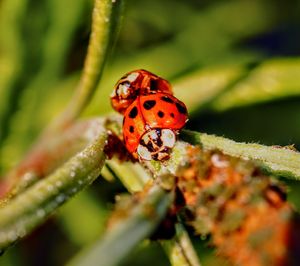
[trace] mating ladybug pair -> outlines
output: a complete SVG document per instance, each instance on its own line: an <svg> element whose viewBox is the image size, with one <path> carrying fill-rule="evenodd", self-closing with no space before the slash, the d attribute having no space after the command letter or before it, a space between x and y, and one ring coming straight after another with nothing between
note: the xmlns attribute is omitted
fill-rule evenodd
<svg viewBox="0 0 300 266"><path fill-rule="evenodd" d="M173 96L172 88L169 82L145 70L138 70L127 73L117 83L111 96L111 102L114 109L124 115L123 126L123 135L126 148L134 157L143 160L152 160L163 161L169 159L171 149L174 147L179 130L183 128L188 119L188 114L185 104Z"/></svg>

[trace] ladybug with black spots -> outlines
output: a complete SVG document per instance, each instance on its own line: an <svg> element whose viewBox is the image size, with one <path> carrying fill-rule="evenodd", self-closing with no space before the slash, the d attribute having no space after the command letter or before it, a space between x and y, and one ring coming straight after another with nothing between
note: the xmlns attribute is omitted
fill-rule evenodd
<svg viewBox="0 0 300 266"><path fill-rule="evenodd" d="M136 70L128 73L123 76L116 84L112 93L111 98L112 107L119 113L124 114L126 110L133 101L140 95L145 95L152 94L158 92L162 92L172 94L172 90L171 86L168 81L146 70Z"/></svg>
<svg viewBox="0 0 300 266"><path fill-rule="evenodd" d="M134 158L142 160L149 160L164 161L169 159L171 150L175 146L177 134L185 125L188 119L188 113L185 104L172 95L172 90L164 91L159 89L154 92L151 90L146 93L146 92L150 87L145 88L139 88L140 93L136 95L134 99L126 108L124 112L123 127L123 136L126 148L132 154ZM112 105L116 99L113 97L112 100ZM147 78L151 81L151 76ZM149 86L149 82L145 83Z"/></svg>

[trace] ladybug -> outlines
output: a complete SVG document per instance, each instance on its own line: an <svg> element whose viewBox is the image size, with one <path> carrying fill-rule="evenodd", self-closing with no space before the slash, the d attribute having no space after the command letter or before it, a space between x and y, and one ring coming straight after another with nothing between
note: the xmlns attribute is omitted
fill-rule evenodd
<svg viewBox="0 0 300 266"><path fill-rule="evenodd" d="M176 141L176 136L180 129L184 127L188 119L188 114L185 104L169 93L157 92L157 93L145 95L139 95L130 105L126 110L124 114L123 127L123 136L127 150L136 158L143 160L152 160L163 161L169 159L171 150L174 146Z"/></svg>
<svg viewBox="0 0 300 266"><path fill-rule="evenodd" d="M136 70L128 73L123 76L116 84L112 93L111 98L112 107L119 113L124 114L126 110L133 101L140 95L145 95L152 94L158 92L162 92L172 94L172 90L171 86L168 81L146 70Z"/></svg>

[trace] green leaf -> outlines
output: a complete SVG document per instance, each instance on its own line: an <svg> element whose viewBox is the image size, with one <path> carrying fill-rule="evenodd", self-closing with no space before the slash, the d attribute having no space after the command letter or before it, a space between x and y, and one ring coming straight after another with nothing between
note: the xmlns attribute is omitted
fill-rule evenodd
<svg viewBox="0 0 300 266"><path fill-rule="evenodd" d="M260 164L264 168L276 175L280 175L288 178L300 180L300 153L295 151L288 148L276 146L266 146L258 144L252 143L244 143L236 142L232 140L212 135L185 130L183 130L182 135L183 139L193 144L201 145L204 149L211 150L219 150L228 155L240 158L246 160L253 160Z"/></svg>
<svg viewBox="0 0 300 266"><path fill-rule="evenodd" d="M176 227L176 235L173 239L169 240L162 241L162 245L166 251L170 260L172 266L199 266L201 265L198 258L190 239L188 234L185 230L183 226L181 224L177 224Z"/></svg>
<svg viewBox="0 0 300 266"><path fill-rule="evenodd" d="M108 166L113 173L120 179L122 183L130 193L139 192L137 191L142 191L147 182L148 182L153 179L152 178L145 170L140 164L134 164L130 162L122 162L120 165L120 162L114 159L107 162Z"/></svg>
<svg viewBox="0 0 300 266"><path fill-rule="evenodd" d="M184 228L179 223L176 227L176 235L170 240L165 240L160 242L162 246L166 252L172 266L196 266L200 265L196 254L190 240L188 235ZM134 164L129 162L121 164L115 160L111 160L107 162L111 171L120 179L125 186L131 193L139 191L142 191L144 187L152 178L146 170L139 164Z"/></svg>
<svg viewBox="0 0 300 266"><path fill-rule="evenodd" d="M97 242L87 250L73 259L68 265L76 266L74 265L91 266L98 265L101 260L101 266L107 266L118 265L132 250L135 247L144 239L151 234L164 216L173 199L173 193L168 193L159 186L158 185L151 188L143 200L135 206L132 210L128 210L127 216L122 218L105 234L101 240Z"/></svg>
<svg viewBox="0 0 300 266"><path fill-rule="evenodd" d="M100 173L105 160L105 155L103 151L107 137L105 131L100 128L92 142L63 165L54 172L44 179L38 182L13 199L6 205L0 209L0 248L3 250L16 241L30 233L34 228L40 224L55 210L62 204L75 194L94 181Z"/></svg>
<svg viewBox="0 0 300 266"><path fill-rule="evenodd" d="M210 67L203 69L198 70L186 75L179 79L174 82L174 93L178 99L182 100L186 105L188 109L190 114L192 114L199 110L204 108L219 95L231 86L235 82L245 75L247 71L246 67L239 65L226 65L224 66Z"/></svg>
<svg viewBox="0 0 300 266"><path fill-rule="evenodd" d="M38 145L33 146L22 161L14 168L2 177L2 185L6 189L1 191L0 195L5 194L9 191L9 197L14 196L32 184L38 179L42 179L53 171L77 152L85 148L87 144L94 140L94 139L101 130L105 130L104 127L105 119L90 119L77 122L70 126L60 133L53 136L48 136L42 140L39 141Z"/></svg>
<svg viewBox="0 0 300 266"><path fill-rule="evenodd" d="M85 60L83 72L73 97L63 113L57 118L50 128L59 128L69 123L80 115L91 99L101 78L105 63L108 56L116 39L121 10L123 1L121 0L95 0L92 22L92 29L87 54Z"/></svg>
<svg viewBox="0 0 300 266"><path fill-rule="evenodd" d="M298 77L300 76L300 58L282 58L280 59L275 59L264 62L263 64L257 67L244 79L233 86L227 91L212 101L210 108L217 111L224 111L231 108L236 107L249 105L262 102L300 95L300 81Z"/></svg>
<svg viewBox="0 0 300 266"><path fill-rule="evenodd" d="M81 23L78 17L82 11L82 7L84 0L76 0L74 4L71 0L57 1L50 1L51 9L51 16L54 20L47 30L42 51L42 55L39 59L42 66L34 74L30 83L26 87L26 92L24 97L13 97L18 99L20 98L21 106L20 110L10 122L11 126L10 133L3 147L0 147L0 166L10 164L12 159L18 161L20 156L24 151L28 144L45 123L43 112L51 112L51 119L57 103L49 108L42 96L45 98L55 99L52 95L59 92L61 101L66 95L61 93L62 89L56 83L64 67L63 63L68 53L69 42L74 33L74 29L77 23ZM60 116L54 120L53 124L48 125L48 129L58 129L62 128L79 116L81 112L89 102L93 95L96 89L102 74L106 60L112 49L117 36L123 1L96 0L93 13L92 28L88 50L84 65L84 69L71 101ZM72 11L68 12L67 18L64 14L64 9L60 5L72 6ZM3 129L0 133L0 145L1 143L1 135L5 130L8 135L8 127L3 125ZM11 101L5 97L0 97L0 101L4 98L5 107ZM19 45L22 41L17 40L14 42ZM44 16L43 12L39 12L40 16ZM31 74L25 73L26 78ZM0 111L0 125L2 115ZM20 16L24 17L23 10ZM12 94L9 88L7 93ZM64 25L60 26L62 21L64 21ZM5 154L10 154L8 159ZM20 37L13 35L15 39ZM15 92L19 92L18 87ZM14 108L18 105L14 104ZM39 110L38 115L36 110Z"/></svg>

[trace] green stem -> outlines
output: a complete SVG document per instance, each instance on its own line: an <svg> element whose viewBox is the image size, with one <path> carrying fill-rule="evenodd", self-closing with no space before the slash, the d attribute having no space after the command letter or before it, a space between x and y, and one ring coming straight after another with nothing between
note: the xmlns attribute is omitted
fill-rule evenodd
<svg viewBox="0 0 300 266"><path fill-rule="evenodd" d="M85 60L83 72L77 88L69 104L65 110L54 122L50 127L50 129L58 129L71 123L74 119L78 117L83 110L87 105L92 97L96 89L102 74L107 57L112 47L113 41L116 36L117 22L120 17L120 12L122 4L122 0L118 0L114 1L110 0L95 0L92 21L92 30L86 58Z"/></svg>
<svg viewBox="0 0 300 266"><path fill-rule="evenodd" d="M200 263L190 239L187 233L181 224L176 224L176 235L170 240L166 240L160 242L166 252L172 266L199 266ZM111 169L114 173L121 181L128 190L132 193L138 191L142 191L147 182L148 182L153 178L145 170L140 164L131 164L133 163L120 164L114 160L108 162Z"/></svg>
<svg viewBox="0 0 300 266"><path fill-rule="evenodd" d="M193 144L200 144L204 149L211 150L219 150L228 155L240 158L247 160L253 160L259 163L262 167L266 169L270 172L274 174L284 176L290 178L300 180L300 153L295 151L288 148L275 146L266 146L253 143L241 143L230 140L225 138L186 130L182 130L182 138Z"/></svg>
<svg viewBox="0 0 300 266"><path fill-rule="evenodd" d="M201 266L199 259L196 253L189 237L187 233L181 224L177 224L176 227L176 235L173 239L164 241L161 242L170 260L172 266Z"/></svg>
<svg viewBox="0 0 300 266"><path fill-rule="evenodd" d="M69 127L54 138L49 138L43 142L33 147L20 164L9 172L2 178L0 196L1 198L9 191L8 197L10 198L14 196L37 180L42 178L49 174L56 168L76 153L81 150L97 136L101 130L104 130L105 119L92 119L78 122Z"/></svg>
<svg viewBox="0 0 300 266"><path fill-rule="evenodd" d="M130 253L134 247L135 247L144 239L152 233L166 213L173 199L173 193L168 193L159 186L158 185L151 188L144 199L129 212L126 217L121 219L119 223L118 223L105 234L101 240L94 244L94 246L71 261L69 265L78 266L91 266L98 265L101 260L101 266L109 266L116 265Z"/></svg>
<svg viewBox="0 0 300 266"><path fill-rule="evenodd" d="M55 210L72 196L92 182L99 175L105 160L105 155L103 151L106 140L106 135L105 131L101 130L96 137L85 149L78 153L62 166L46 178L38 182L8 203L7 205L0 209L0 249L4 249L19 239L30 233L36 226L40 224Z"/></svg>

